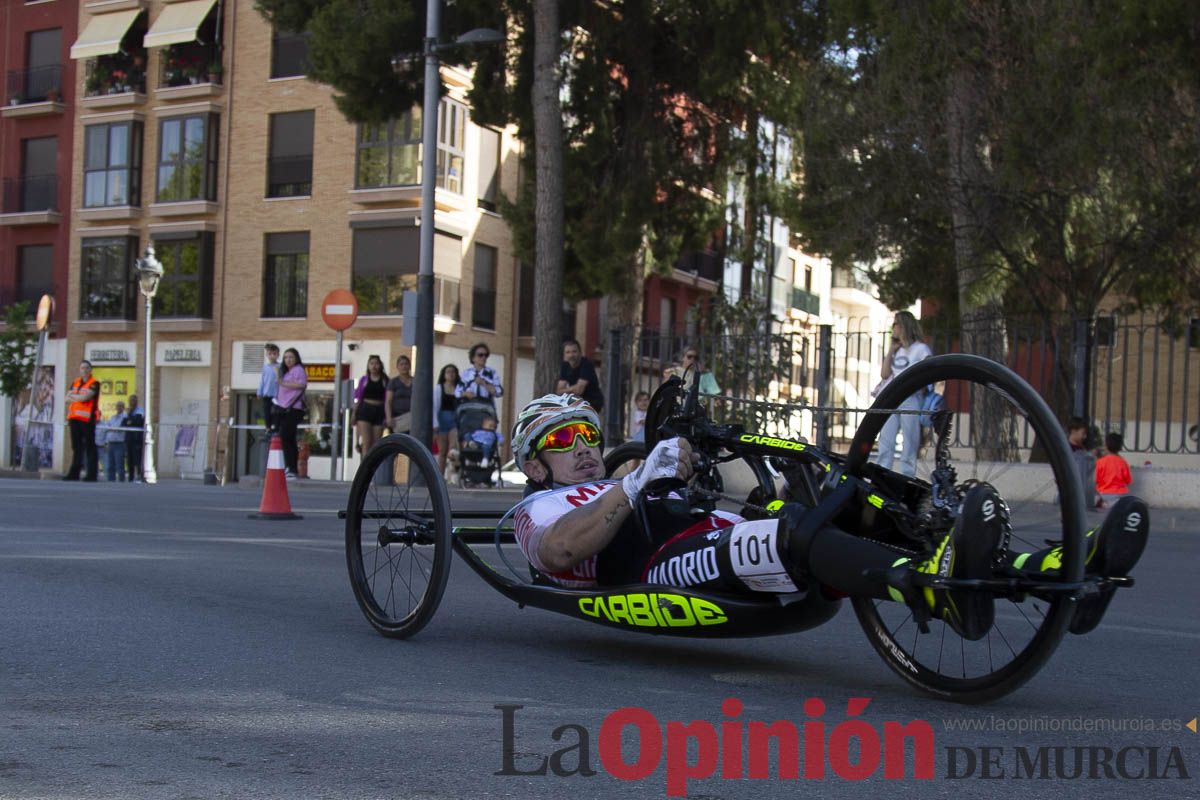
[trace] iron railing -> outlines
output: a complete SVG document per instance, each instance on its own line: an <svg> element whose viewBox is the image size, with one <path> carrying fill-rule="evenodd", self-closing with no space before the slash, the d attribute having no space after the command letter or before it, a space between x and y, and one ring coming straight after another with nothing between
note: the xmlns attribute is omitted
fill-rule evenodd
<svg viewBox="0 0 1200 800"><path fill-rule="evenodd" d="M1174 328L1152 319L1100 317L1112 321L1083 320L1054 326L1009 320L981 323L979 329L989 331L987 340L967 329L932 329L925 338L934 353L978 352L1006 364L1032 385L1064 424L1073 415L1089 420L1095 433L1121 432L1128 453L1200 454L1200 318ZM669 330L612 331L606 344L605 366L618 371L603 382L610 397L617 391L622 402L606 402L607 428L622 431L638 391L654 392L685 347L695 348L716 389L705 401L715 420L735 421L762 432L799 436L835 447L848 443L874 399L871 393L880 380L880 367L890 342L890 332L875 330L837 330L827 325L796 332L740 335L701 333L689 336ZM968 420L954 428L952 447L974 447L975 434ZM1016 447L1027 453L1037 445L1027 424L1014 433ZM952 395L945 398L952 411L968 412L972 398Z"/></svg>
<svg viewBox="0 0 1200 800"><path fill-rule="evenodd" d="M4 213L27 213L43 211L58 211L57 201L58 179L57 174L4 178L2 208Z"/></svg>
<svg viewBox="0 0 1200 800"><path fill-rule="evenodd" d="M41 67L8 70L6 104L15 105L45 101L50 99L52 94L61 96L62 86L62 65L50 65Z"/></svg>

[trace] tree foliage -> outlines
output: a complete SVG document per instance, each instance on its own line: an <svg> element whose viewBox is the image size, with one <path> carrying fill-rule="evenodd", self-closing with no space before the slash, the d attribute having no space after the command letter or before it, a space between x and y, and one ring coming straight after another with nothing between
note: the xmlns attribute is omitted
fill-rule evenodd
<svg viewBox="0 0 1200 800"><path fill-rule="evenodd" d="M35 335L28 330L28 324L31 320L29 303L19 302L8 307L5 312L5 327L0 333L0 394L10 397L16 397L21 390L29 387L34 365L34 355L33 348Z"/></svg>
<svg viewBox="0 0 1200 800"><path fill-rule="evenodd" d="M1125 308L1153 306L1168 314L1185 312L1200 302L1196 255L1200 241L1200 142L1196 48L1200 41L1200 13L1184 0L1156 0L1147 3L1039 0L906 3L896 0L830 2L824 58L810 77L805 117L804 193L792 219L812 248L842 263L894 262L894 269L878 275L886 299L895 306L932 296L953 312L999 300L1007 311L1034 311L1047 321L1090 316L1117 297Z"/></svg>

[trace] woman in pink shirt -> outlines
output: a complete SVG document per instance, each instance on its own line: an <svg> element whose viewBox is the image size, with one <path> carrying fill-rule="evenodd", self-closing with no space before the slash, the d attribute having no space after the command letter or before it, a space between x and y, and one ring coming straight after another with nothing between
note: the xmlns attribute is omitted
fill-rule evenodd
<svg viewBox="0 0 1200 800"><path fill-rule="evenodd" d="M284 353L282 359L284 372L279 382L278 391L274 401L283 451L287 478L293 479L297 476L298 444L297 438L298 427L305 413L304 397L307 384L307 376L298 351L294 348L288 348Z"/></svg>

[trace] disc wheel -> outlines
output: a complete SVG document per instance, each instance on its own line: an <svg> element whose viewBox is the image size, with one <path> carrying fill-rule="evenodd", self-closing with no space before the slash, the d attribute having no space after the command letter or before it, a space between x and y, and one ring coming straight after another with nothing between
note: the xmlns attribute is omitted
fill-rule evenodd
<svg viewBox="0 0 1200 800"><path fill-rule="evenodd" d="M451 513L448 492L431 453L410 435L396 434L381 439L364 458L355 475L348 502L345 531L347 564L354 595L363 613L375 629L389 637L406 638L420 631L430 620L440 602L449 573L451 554Z"/></svg>
<svg viewBox="0 0 1200 800"><path fill-rule="evenodd" d="M947 531L964 493L973 481L988 482L1005 498L1010 527L1006 556L997 558L992 575L1021 574L1012 567L1016 555L1048 549L1048 540L1061 542L1061 568L1047 575L1050 581L1079 582L1084 574L1082 486L1064 435L1048 406L1030 385L1005 366L973 355L953 354L925 359L905 370L883 390L857 430L846 462L849 471L902 494L909 506L937 520L932 484L952 485L949 516L939 518ZM941 620L930 620L930 633L922 634L907 604L861 597L852 599L855 612L874 649L896 673L915 687L943 699L967 703L987 702L1011 692L1033 676L1053 653L1070 623L1075 601L1065 593L995 597L995 622L983 639L967 641ZM932 427L919 429L931 440L917 463L914 483L897 482L896 474L867 461L877 449L882 434L890 434L904 416L920 418L920 407L911 397L933 384L944 395L947 411L938 421L948 424L941 470L937 469L937 435ZM943 480L947 463L957 474L952 481ZM892 470L901 470L899 442ZM913 560L924 556L909 542Z"/></svg>

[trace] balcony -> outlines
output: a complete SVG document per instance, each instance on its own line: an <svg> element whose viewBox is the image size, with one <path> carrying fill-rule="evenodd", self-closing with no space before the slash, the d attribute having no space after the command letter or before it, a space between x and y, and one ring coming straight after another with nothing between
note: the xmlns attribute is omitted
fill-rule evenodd
<svg viewBox="0 0 1200 800"><path fill-rule="evenodd" d="M677 270L716 284L720 282L723 276L723 263L719 254L714 250L692 251L681 256L674 265Z"/></svg>
<svg viewBox="0 0 1200 800"><path fill-rule="evenodd" d="M139 105L145 102L146 84L144 49L141 54L127 55L120 53L110 56L102 56L87 60L85 67L85 91L82 105L89 108Z"/></svg>
<svg viewBox="0 0 1200 800"><path fill-rule="evenodd" d="M817 294L800 287L792 287L791 308L816 316L820 314L820 298Z"/></svg>
<svg viewBox="0 0 1200 800"><path fill-rule="evenodd" d="M51 282L46 282L34 285L0 286L0 309L5 309L19 302L24 302L28 304L29 318L28 325L33 326L36 312L42 296L46 294L57 297L55 285ZM1 327L4 322L0 322Z"/></svg>
<svg viewBox="0 0 1200 800"><path fill-rule="evenodd" d="M221 94L223 77L222 54L220 46L191 42L164 47L161 60L162 66L156 95L162 99L177 99Z"/></svg>
<svg viewBox="0 0 1200 800"><path fill-rule="evenodd" d="M875 305L877 301L877 295L876 288L863 271L855 268L837 267L832 272L832 295L833 299L851 306L869 307Z"/></svg>
<svg viewBox="0 0 1200 800"><path fill-rule="evenodd" d="M0 225L20 226L25 225L57 224L61 219L57 205L58 175L42 175L16 178L5 178L3 185L3 196L0 208Z"/></svg>
<svg viewBox="0 0 1200 800"><path fill-rule="evenodd" d="M51 114L61 114L65 108L62 102L62 65L52 65L43 67L10 70L7 74L7 82L3 117L36 116Z"/></svg>

